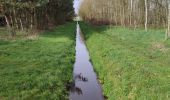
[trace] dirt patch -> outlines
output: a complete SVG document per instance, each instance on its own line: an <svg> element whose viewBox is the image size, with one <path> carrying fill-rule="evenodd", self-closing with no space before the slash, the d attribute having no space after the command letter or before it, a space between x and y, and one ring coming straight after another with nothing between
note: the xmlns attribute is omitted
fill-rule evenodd
<svg viewBox="0 0 170 100"><path fill-rule="evenodd" d="M13 37L11 36L0 36L0 40L10 40L23 39L31 40L35 40L39 38L39 35L37 34L33 34L35 35L22 35L24 36L21 35Z"/></svg>
<svg viewBox="0 0 170 100"><path fill-rule="evenodd" d="M31 36L27 36L26 39L31 40L39 39L37 38L40 36L36 35L29 35Z"/></svg>
<svg viewBox="0 0 170 100"><path fill-rule="evenodd" d="M158 50L164 53L165 53L170 49L163 44L164 43L157 42L153 42L152 45L151 50L153 51Z"/></svg>
<svg viewBox="0 0 170 100"><path fill-rule="evenodd" d="M8 32L7 30L3 31L6 33L1 35L0 33L0 40L10 40L23 39L33 40L38 39L41 32L44 32L42 31L37 30L31 31L27 31L29 32L23 31L16 31L16 35L15 36L11 36Z"/></svg>

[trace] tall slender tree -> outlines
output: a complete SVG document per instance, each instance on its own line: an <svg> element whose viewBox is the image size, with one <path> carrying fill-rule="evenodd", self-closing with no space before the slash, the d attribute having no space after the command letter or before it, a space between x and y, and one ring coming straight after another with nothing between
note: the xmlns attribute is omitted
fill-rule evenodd
<svg viewBox="0 0 170 100"><path fill-rule="evenodd" d="M80 16L81 16L86 20L95 24L103 23L104 22L108 24L116 24L114 25L124 26L128 27L128 26L136 28L137 27L144 27L146 31L148 27L158 27L163 26L163 27L167 26L167 8L168 10L166 1L169 1L167 0L106 0L108 1L99 0L84 0L80 9ZM91 1L92 1L94 2L92 3ZM93 19L93 21L90 20Z"/></svg>
<svg viewBox="0 0 170 100"><path fill-rule="evenodd" d="M168 39L170 36L170 1L169 0L167 1L168 7L168 26L166 36L165 38Z"/></svg>
<svg viewBox="0 0 170 100"><path fill-rule="evenodd" d="M147 24L148 26L148 0L145 0L145 31L147 31L147 26L148 28Z"/></svg>

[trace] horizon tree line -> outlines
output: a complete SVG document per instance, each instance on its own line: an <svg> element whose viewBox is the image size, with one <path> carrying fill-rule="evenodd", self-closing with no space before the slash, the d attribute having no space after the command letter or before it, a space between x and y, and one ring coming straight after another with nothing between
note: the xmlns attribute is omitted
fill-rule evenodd
<svg viewBox="0 0 170 100"><path fill-rule="evenodd" d="M167 30L165 38L166 36L166 38L170 37L170 0L106 0L108 1L100 0L84 0L82 4L80 9L79 14L84 20L94 24L110 24L118 26L129 27L136 29L138 27L144 27L147 32L148 27L151 28L166 28Z"/></svg>
<svg viewBox="0 0 170 100"><path fill-rule="evenodd" d="M15 35L15 30L20 30L24 31L40 29L41 30L48 29L53 26L64 23L66 21L71 19L74 13L72 4L73 2L73 0L0 0L0 14L2 18L2 15L5 19L7 27L11 30L12 37L13 36Z"/></svg>

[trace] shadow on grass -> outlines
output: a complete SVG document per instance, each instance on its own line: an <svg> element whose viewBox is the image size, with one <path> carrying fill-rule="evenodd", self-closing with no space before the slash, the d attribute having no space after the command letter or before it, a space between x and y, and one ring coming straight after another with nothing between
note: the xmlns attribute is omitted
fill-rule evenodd
<svg viewBox="0 0 170 100"><path fill-rule="evenodd" d="M66 37L72 40L75 40L76 28L76 22L70 22L72 23L67 23L64 25L60 25L53 29L49 31L46 31L41 34L42 37L52 38L65 37Z"/></svg>
<svg viewBox="0 0 170 100"><path fill-rule="evenodd" d="M27 36L24 32L23 35L20 31L20 34L19 32L17 36L12 38L12 37L9 36L9 34L7 34L6 29L2 28L0 30L0 37L3 37L1 38L0 39L0 46L2 45L6 45L10 44L8 45L15 43L23 41L28 42L36 40L40 38L58 39L59 38L67 38L74 41L75 40L76 28L76 22L68 22L63 25L60 25L53 29L45 31L41 33L38 34L40 35L34 34L36 35L32 34L34 35L29 35Z"/></svg>
<svg viewBox="0 0 170 100"><path fill-rule="evenodd" d="M104 30L105 31L109 29L108 26L109 25L94 25L89 23L83 22L79 22L82 33L85 35L85 40L89 40L87 39L91 37L91 35L95 34L93 33L97 34L104 34ZM82 27L84 28L81 28ZM85 32L85 33L84 34L84 32Z"/></svg>

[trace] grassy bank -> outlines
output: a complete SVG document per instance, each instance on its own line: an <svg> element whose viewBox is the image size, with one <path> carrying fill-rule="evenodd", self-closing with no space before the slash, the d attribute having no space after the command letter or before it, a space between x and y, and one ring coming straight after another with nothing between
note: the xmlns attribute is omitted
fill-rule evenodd
<svg viewBox="0 0 170 100"><path fill-rule="evenodd" d="M56 100L63 100L68 99L68 92L65 87L66 83L67 82L72 80L72 73L74 60L75 50L75 38L75 23L67 23L67 24L59 26L55 29L51 31L45 32L37 38L33 39L27 39L5 40L0 40L0 99L9 99L15 100L19 99L36 100L42 100L49 99Z"/></svg>
<svg viewBox="0 0 170 100"><path fill-rule="evenodd" d="M164 42L164 30L150 30L147 32L141 29L135 31L127 28L116 27L102 26L94 26L81 23L81 27L82 31L85 35L88 48L89 49L93 64L103 86L104 95L108 96L109 100L129 100L127 99L133 100L137 99L138 100L166 100L170 99L170 40Z"/></svg>

